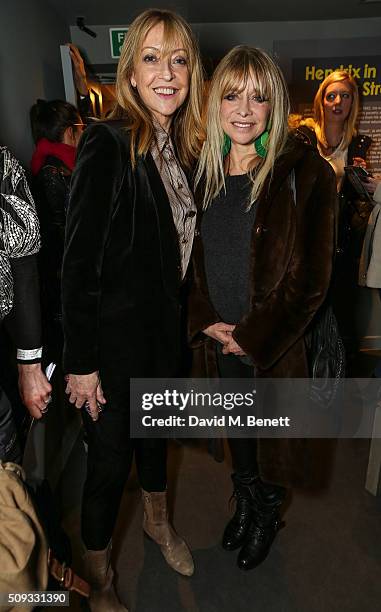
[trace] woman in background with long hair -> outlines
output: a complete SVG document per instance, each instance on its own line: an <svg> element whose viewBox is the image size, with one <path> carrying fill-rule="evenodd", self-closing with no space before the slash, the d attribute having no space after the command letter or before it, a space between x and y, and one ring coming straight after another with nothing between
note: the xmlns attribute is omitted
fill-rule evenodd
<svg viewBox="0 0 381 612"><path fill-rule="evenodd" d="M339 202L337 253L332 294L332 302L346 350L347 376L355 375L357 349L356 330L356 306L358 295L357 281L361 250L369 216L373 206L369 199L361 198L352 185L345 172L345 167L350 165L366 167L366 158L371 142L370 137L358 133L357 128L360 101L357 81L345 71L337 70L328 75L320 85L314 99L314 128L319 152L331 165L335 172Z"/></svg>

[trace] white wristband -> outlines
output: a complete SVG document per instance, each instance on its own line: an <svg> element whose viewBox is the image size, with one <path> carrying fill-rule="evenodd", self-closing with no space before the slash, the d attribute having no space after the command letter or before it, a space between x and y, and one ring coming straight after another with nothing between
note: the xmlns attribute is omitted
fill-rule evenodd
<svg viewBox="0 0 381 612"><path fill-rule="evenodd" d="M21 349L17 349L17 359L20 360L28 360L40 359L42 355L42 347L40 347L40 348L28 350Z"/></svg>

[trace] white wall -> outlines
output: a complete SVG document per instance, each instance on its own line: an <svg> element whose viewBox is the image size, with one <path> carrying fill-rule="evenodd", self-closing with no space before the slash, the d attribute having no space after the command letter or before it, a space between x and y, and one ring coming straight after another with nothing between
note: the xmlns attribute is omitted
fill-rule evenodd
<svg viewBox="0 0 381 612"><path fill-rule="evenodd" d="M0 142L9 146L15 155L25 164L29 163L32 150L32 141L29 123L29 109L37 98L53 99L64 97L59 45L68 41L70 36L68 27L46 0L1 0L0 17Z"/></svg>

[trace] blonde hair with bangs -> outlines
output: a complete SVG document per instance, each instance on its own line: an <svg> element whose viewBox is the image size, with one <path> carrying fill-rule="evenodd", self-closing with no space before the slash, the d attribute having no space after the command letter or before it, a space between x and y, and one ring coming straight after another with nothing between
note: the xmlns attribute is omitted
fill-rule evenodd
<svg viewBox="0 0 381 612"><path fill-rule="evenodd" d="M240 45L232 49L221 61L216 69L210 86L206 122L206 131L207 135L202 150L195 180L196 186L202 181L205 187L204 202L205 209L225 186L224 160L222 153L224 141L224 133L221 125L220 112L222 99L228 94L242 91L246 86L248 80L252 80L257 95L269 100L270 104L270 112L268 122L271 126L267 143L267 155L256 168L255 152L253 147L253 160L249 167L248 174L252 183L252 187L248 204L248 210L260 194L268 176L272 174L274 163L283 150L288 136L288 128L287 119L289 112L289 100L287 88L284 78L279 68L269 55L262 50L254 47Z"/></svg>
<svg viewBox="0 0 381 612"><path fill-rule="evenodd" d="M173 45L180 42L186 51L189 76L189 92L185 101L177 111L171 126L171 136L175 144L179 160L184 167L191 168L200 151L202 135L201 116L201 109L203 85L203 78L202 67L198 47L190 27L183 18L169 10L149 9L140 14L133 22L129 28L123 45L117 70L116 85L116 95L117 105L112 114L112 118L122 118L126 120L126 127L131 131L131 159L134 167L136 160L136 154L144 156L149 150L154 137L154 128L152 115L145 106L137 90L133 88L130 80L147 34L157 24L162 23L164 27L164 47L161 51L161 56L169 54Z"/></svg>
<svg viewBox="0 0 381 612"><path fill-rule="evenodd" d="M325 148L329 147L326 136L325 129L324 100L327 87L333 83L338 82L347 82L350 86L352 94L352 104L349 116L345 122L343 137L337 149L335 150L345 150L349 145L353 137L357 132L355 125L356 123L359 110L359 96L357 83L354 78L349 75L346 71L340 70L336 70L329 74L321 83L314 99L314 108L315 130L318 140Z"/></svg>

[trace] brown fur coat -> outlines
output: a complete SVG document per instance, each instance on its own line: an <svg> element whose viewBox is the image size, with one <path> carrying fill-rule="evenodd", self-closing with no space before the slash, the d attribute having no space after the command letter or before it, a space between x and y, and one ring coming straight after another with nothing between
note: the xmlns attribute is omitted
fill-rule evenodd
<svg viewBox="0 0 381 612"><path fill-rule="evenodd" d="M267 181L257 203L257 212L251 239L251 284L250 309L237 325L232 335L253 361L257 376L276 378L309 377L304 336L318 310L325 300L330 283L335 246L335 224L337 203L335 174L329 164L311 147L290 138L285 150L275 164L272 179ZM198 229L195 237L193 257L193 275L189 304L189 337L194 350L194 376L217 376L214 346L202 333L203 329L220 320L209 299L204 267L202 240ZM305 476L321 463L320 453L316 454L317 440L263 440L261 456L262 471L267 478L280 482L306 483ZM296 197L295 201L290 179L292 168L295 176Z"/></svg>

